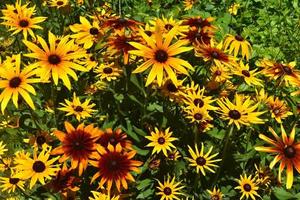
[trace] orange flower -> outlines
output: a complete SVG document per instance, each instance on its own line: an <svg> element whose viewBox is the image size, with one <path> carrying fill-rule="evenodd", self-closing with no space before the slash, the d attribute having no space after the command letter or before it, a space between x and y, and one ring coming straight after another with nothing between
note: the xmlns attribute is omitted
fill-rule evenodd
<svg viewBox="0 0 300 200"><path fill-rule="evenodd" d="M287 177L286 188L289 189L292 187L293 183L293 168L295 167L298 173L300 173L300 142L295 142L294 137L295 139L295 125L293 128L291 132L289 138L287 135L282 125L281 126L281 130L282 138L279 137L274 130L270 127L269 126L269 130L275 138L277 140L274 140L262 134L259 134L259 138L272 145L272 147L266 147L262 146L256 147L254 148L258 151L264 152L271 153L276 155L274 159L270 164L270 168L272 169L275 165L276 163L280 161L278 179L281 180L281 174L285 167L287 167L287 173L286 171Z"/></svg>
<svg viewBox="0 0 300 200"><path fill-rule="evenodd" d="M65 122L65 127L67 134L63 132L58 130L54 131L54 135L62 142L62 145L52 150L52 154L55 155L60 154L64 154L59 160L60 163L65 162L69 158L71 158L71 169L75 169L79 166L79 174L80 176L87 167L89 159L94 158L97 154L96 149L97 145L95 142L103 132L97 128L94 128L92 124L85 127L84 128L84 124L80 124L76 129L68 122Z"/></svg>
<svg viewBox="0 0 300 200"><path fill-rule="evenodd" d="M121 145L117 144L114 148L110 143L106 149L101 146L97 146L97 150L99 153L96 161L90 161L91 165L97 168L98 172L93 176L91 182L94 182L98 177L102 177L98 186L101 187L107 182L107 190L111 189L113 183L115 183L119 192L122 186L123 188L128 189L127 180L134 181L134 179L130 172L132 171L139 172L138 167L143 164L140 161L132 160L136 153L137 152L133 150L128 152L123 151Z"/></svg>

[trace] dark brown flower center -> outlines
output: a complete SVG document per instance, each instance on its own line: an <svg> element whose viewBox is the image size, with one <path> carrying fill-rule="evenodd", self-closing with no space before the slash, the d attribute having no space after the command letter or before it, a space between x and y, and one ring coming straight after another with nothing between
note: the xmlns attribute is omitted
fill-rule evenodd
<svg viewBox="0 0 300 200"><path fill-rule="evenodd" d="M18 183L20 179L18 178L9 178L9 183L14 185Z"/></svg>
<svg viewBox="0 0 300 200"><path fill-rule="evenodd" d="M291 68L287 66L283 66L283 70L287 75L291 75L293 73Z"/></svg>
<svg viewBox="0 0 300 200"><path fill-rule="evenodd" d="M150 31L145 31L145 34L149 36L153 35L152 34L152 32Z"/></svg>
<svg viewBox="0 0 300 200"><path fill-rule="evenodd" d="M201 120L203 117L203 115L199 113L195 113L197 114L194 114L194 119L199 120Z"/></svg>
<svg viewBox="0 0 300 200"><path fill-rule="evenodd" d="M37 160L39 161L35 161L32 168L35 172L39 173L43 172L46 168L45 164L41 161Z"/></svg>
<svg viewBox="0 0 300 200"><path fill-rule="evenodd" d="M300 107L300 103L297 104L297 108L299 111Z"/></svg>
<svg viewBox="0 0 300 200"><path fill-rule="evenodd" d="M37 136L36 140L37 144L41 146L42 145L46 142L46 138L44 136L40 135L41 136Z"/></svg>
<svg viewBox="0 0 300 200"><path fill-rule="evenodd" d="M29 23L28 20L22 19L24 20L20 20L19 22L19 25L23 28L24 28L28 27Z"/></svg>
<svg viewBox="0 0 300 200"><path fill-rule="evenodd" d="M168 59L168 55L166 51L164 50L157 50L155 53L155 57L156 61L161 62L159 63L163 63L167 61Z"/></svg>
<svg viewBox="0 0 300 200"><path fill-rule="evenodd" d="M105 67L103 70L104 73L107 74L111 74L113 71L111 67Z"/></svg>
<svg viewBox="0 0 300 200"><path fill-rule="evenodd" d="M165 143L165 138L163 137L159 137L158 139L158 143L162 145L163 144Z"/></svg>
<svg viewBox="0 0 300 200"><path fill-rule="evenodd" d="M296 154L296 149L292 146L288 146L284 148L284 155L288 158L294 158Z"/></svg>
<svg viewBox="0 0 300 200"><path fill-rule="evenodd" d="M113 137L109 138L109 140L110 144L115 145L116 145L117 140Z"/></svg>
<svg viewBox="0 0 300 200"><path fill-rule="evenodd" d="M109 166L112 167L110 168L114 170L115 169L118 167L118 162L116 160L112 160L109 162Z"/></svg>
<svg viewBox="0 0 300 200"><path fill-rule="evenodd" d="M206 159L200 156L200 158L199 156L196 160L197 165L198 165L202 166L206 164Z"/></svg>
<svg viewBox="0 0 300 200"><path fill-rule="evenodd" d="M175 158L175 154L173 153L169 153L168 156L169 159L174 160Z"/></svg>
<svg viewBox="0 0 300 200"><path fill-rule="evenodd" d="M177 90L177 87L171 82L167 84L167 88L169 92L177 92L178 88Z"/></svg>
<svg viewBox="0 0 300 200"><path fill-rule="evenodd" d="M51 64L56 65L60 63L61 61L61 60L60 56L59 56L55 54L51 54L53 55L49 55L48 58L48 62Z"/></svg>
<svg viewBox="0 0 300 200"><path fill-rule="evenodd" d="M219 195L215 195L211 197L211 200L220 200Z"/></svg>
<svg viewBox="0 0 300 200"><path fill-rule="evenodd" d="M165 27L165 29L169 31L170 30L173 28L173 25L169 24L167 24L163 27Z"/></svg>
<svg viewBox="0 0 300 200"><path fill-rule="evenodd" d="M248 70L242 70L242 74L247 77L250 77L250 74Z"/></svg>
<svg viewBox="0 0 300 200"><path fill-rule="evenodd" d="M57 1L57 5L60 6L64 4L64 2L62 1Z"/></svg>
<svg viewBox="0 0 300 200"><path fill-rule="evenodd" d="M73 144L73 149L76 150L81 150L85 149L84 144L80 141L74 141Z"/></svg>
<svg viewBox="0 0 300 200"><path fill-rule="evenodd" d="M244 41L244 38L241 36L240 35L236 35L235 38L236 40L240 41Z"/></svg>
<svg viewBox="0 0 300 200"><path fill-rule="evenodd" d="M217 76L219 76L223 73L219 70L216 70L214 74Z"/></svg>
<svg viewBox="0 0 300 200"><path fill-rule="evenodd" d="M247 183L248 184L244 184L243 187L246 192L250 192L252 188L251 189L251 185Z"/></svg>
<svg viewBox="0 0 300 200"><path fill-rule="evenodd" d="M89 31L91 35L96 35L100 32L99 31L97 28L93 27L92 28L91 27Z"/></svg>
<svg viewBox="0 0 300 200"><path fill-rule="evenodd" d="M84 109L80 106L76 106L74 110L77 112L82 112Z"/></svg>
<svg viewBox="0 0 300 200"><path fill-rule="evenodd" d="M219 57L219 53L217 51L213 51L211 54L212 57L216 59L220 58Z"/></svg>
<svg viewBox="0 0 300 200"><path fill-rule="evenodd" d="M9 81L9 85L11 88L15 88L19 87L22 81L19 77L15 77L13 78Z"/></svg>
<svg viewBox="0 0 300 200"><path fill-rule="evenodd" d="M239 111L235 110L230 110L228 116L229 114L229 117L235 120L242 118L241 117L241 115Z"/></svg>
<svg viewBox="0 0 300 200"><path fill-rule="evenodd" d="M273 111L274 114L277 115L280 113L280 109L275 108Z"/></svg>
<svg viewBox="0 0 300 200"><path fill-rule="evenodd" d="M170 187L165 187L163 191L165 195L169 196L170 195L172 194L172 191Z"/></svg>
<svg viewBox="0 0 300 200"><path fill-rule="evenodd" d="M193 100L194 105L200 107L200 108L204 106L204 103L202 99L196 98L195 100L194 98L194 102Z"/></svg>

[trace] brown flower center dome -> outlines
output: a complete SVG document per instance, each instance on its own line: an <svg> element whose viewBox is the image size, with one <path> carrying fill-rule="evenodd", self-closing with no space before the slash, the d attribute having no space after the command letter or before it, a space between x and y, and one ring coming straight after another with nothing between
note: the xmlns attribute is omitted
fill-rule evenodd
<svg viewBox="0 0 300 200"><path fill-rule="evenodd" d="M163 191L165 195L169 196L170 195L172 194L172 191L170 187L165 187Z"/></svg>
<svg viewBox="0 0 300 200"><path fill-rule="evenodd" d="M74 110L77 112L82 112L84 109L80 106L76 106Z"/></svg>
<svg viewBox="0 0 300 200"><path fill-rule="evenodd" d="M91 35L95 35L99 34L99 30L97 28L93 27L92 28L91 27L89 31Z"/></svg>
<svg viewBox="0 0 300 200"><path fill-rule="evenodd" d="M243 187L246 192L250 192L252 188L251 189L251 185L247 183L248 184L244 184Z"/></svg>
<svg viewBox="0 0 300 200"><path fill-rule="evenodd" d="M242 74L247 77L250 77L250 72L247 70L242 70Z"/></svg>
<svg viewBox="0 0 300 200"><path fill-rule="evenodd" d="M198 165L202 166L206 164L206 159L200 156L200 158L199 156L196 160L197 165Z"/></svg>
<svg viewBox="0 0 300 200"><path fill-rule="evenodd" d="M51 54L53 55L48 56L48 62L51 64L56 65L60 63L61 61L61 60L60 56L59 56L55 54Z"/></svg>
<svg viewBox="0 0 300 200"><path fill-rule="evenodd" d="M164 50L157 50L155 53L155 57L156 61L161 62L159 63L163 63L167 61L168 59L168 55L166 51Z"/></svg>
<svg viewBox="0 0 300 200"><path fill-rule="evenodd" d="M195 100L194 98L194 102L193 100L194 105L200 107L200 108L204 106L204 103L202 99L196 98Z"/></svg>
<svg viewBox="0 0 300 200"><path fill-rule="evenodd" d="M158 138L158 143L162 145L163 144L165 143L165 138L161 137Z"/></svg>
<svg viewBox="0 0 300 200"><path fill-rule="evenodd" d="M197 114L194 114L194 119L199 120L201 120L203 117L203 115L199 113L195 113Z"/></svg>
<svg viewBox="0 0 300 200"><path fill-rule="evenodd" d="M20 179L18 178L9 178L9 183L14 185L18 183Z"/></svg>
<svg viewBox="0 0 300 200"><path fill-rule="evenodd" d="M236 40L240 41L244 41L244 38L241 36L240 35L236 35L235 38Z"/></svg>
<svg viewBox="0 0 300 200"><path fill-rule="evenodd" d="M41 136L37 136L36 141L39 146L43 145L46 141L46 138L44 136L40 135Z"/></svg>
<svg viewBox="0 0 300 200"><path fill-rule="evenodd" d="M284 148L284 155L288 158L294 158L296 154L296 149L292 146L288 146Z"/></svg>
<svg viewBox="0 0 300 200"><path fill-rule="evenodd" d="M178 88L177 90L177 87L171 82L167 84L167 88L169 92L177 92Z"/></svg>
<svg viewBox="0 0 300 200"><path fill-rule="evenodd" d="M19 87L22 81L19 77L15 77L13 78L9 81L9 85L11 88L15 88Z"/></svg>
<svg viewBox="0 0 300 200"><path fill-rule="evenodd" d="M103 70L104 73L107 74L111 74L113 71L111 67L105 67Z"/></svg>
<svg viewBox="0 0 300 200"><path fill-rule="evenodd" d="M32 168L35 172L39 173L43 172L46 168L45 164L41 161L37 160L39 161L35 161L32 167Z"/></svg>
<svg viewBox="0 0 300 200"><path fill-rule="evenodd" d="M19 21L19 25L23 28L24 28L28 27L29 23L28 20L24 19Z"/></svg>
<svg viewBox="0 0 300 200"><path fill-rule="evenodd" d="M235 110L230 110L228 115L229 115L230 118L237 120L241 118L241 115L239 111Z"/></svg>

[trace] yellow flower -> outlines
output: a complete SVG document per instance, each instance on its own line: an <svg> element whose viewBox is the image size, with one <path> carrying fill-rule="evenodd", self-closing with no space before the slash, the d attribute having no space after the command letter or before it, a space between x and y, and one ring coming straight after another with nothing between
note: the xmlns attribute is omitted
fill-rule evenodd
<svg viewBox="0 0 300 200"><path fill-rule="evenodd" d="M282 119L284 119L290 115L293 115L293 113L289 111L289 108L284 101L279 99L278 97L270 96L266 101L266 103L271 113L271 117L276 119L275 120L279 123L282 123Z"/></svg>
<svg viewBox="0 0 300 200"><path fill-rule="evenodd" d="M54 7L59 8L64 7L69 4L69 0L47 0L50 7Z"/></svg>
<svg viewBox="0 0 300 200"><path fill-rule="evenodd" d="M193 70L193 68L187 61L173 57L183 52L190 51L193 47L181 47L189 42L185 41L178 41L174 44L170 45L172 40L177 32L177 28L172 28L165 37L164 42L163 39L162 32L158 23L157 22L156 27L154 39L150 37L144 32L140 31L140 35L143 37L147 44L147 46L141 44L136 42L130 42L131 45L138 49L130 51L129 53L146 58L146 62L145 62L132 72L135 73L140 73L146 70L151 66L152 66L146 82L146 87L156 79L159 86L161 86L163 79L168 76L176 86L177 84L177 78L176 74L179 73L183 74L188 75L186 68Z"/></svg>
<svg viewBox="0 0 300 200"><path fill-rule="evenodd" d="M102 63L93 71L98 74L95 76L100 78L100 80L106 80L108 81L115 80L121 75L122 71L122 69L114 62L110 62L112 63Z"/></svg>
<svg viewBox="0 0 300 200"><path fill-rule="evenodd" d="M228 10L231 15L237 15L238 9L240 8L240 4L238 3L233 3Z"/></svg>
<svg viewBox="0 0 300 200"><path fill-rule="evenodd" d="M235 189L239 189L242 194L243 195L239 198L242 199L245 197L248 199L249 197L250 196L252 200L254 200L256 199L255 195L256 196L261 198L257 191L259 188L256 184L254 177L253 179L251 174L248 178L246 174L244 176L240 175L240 179L236 179L236 180L239 184L239 186L235 187Z"/></svg>
<svg viewBox="0 0 300 200"><path fill-rule="evenodd" d="M0 80L0 88L5 88L0 95L1 108L2 114L11 98L14 104L18 109L18 99L19 93L28 105L33 109L35 109L34 104L29 94L30 93L34 95L36 94L35 89L29 84L36 83L40 81L40 79L34 78L29 78L36 74L35 70L35 66L31 65L27 66L20 72L21 58L20 54L16 55L16 60L14 64L10 64L6 63L6 65L2 68L0 68L0 76L3 80Z"/></svg>
<svg viewBox="0 0 300 200"><path fill-rule="evenodd" d="M32 29L42 29L42 27L38 25L36 25L46 20L46 17L31 17L36 13L35 6L27 8L27 6L30 4L28 3L22 6L20 1L16 1L16 5L11 7L10 9L2 10L3 16L4 17L0 17L5 20L5 21L0 24L2 24L10 27L9 31L13 31L12 35L14 35L20 32L22 32L25 40L27 40L28 32L35 39L35 35Z"/></svg>
<svg viewBox="0 0 300 200"><path fill-rule="evenodd" d="M13 192L15 192L16 188L18 188L22 190L26 190L24 188L24 183L25 183L24 181L19 179L20 178L16 178L12 176L12 177L7 178L5 177L0 177L0 189L2 189L2 192L7 191L8 193Z"/></svg>
<svg viewBox="0 0 300 200"><path fill-rule="evenodd" d="M188 165L196 168L196 172L199 173L200 170L204 176L206 175L205 170L207 170L213 173L215 173L215 171L211 168L214 167L219 167L213 163L221 161L221 159L213 159L219 154L217 153L210 155L212 151L213 147L210 147L209 151L205 153L204 150L204 145L205 144L201 143L201 149L199 152L197 144L195 144L195 151L189 146L188 145L189 150L188 150L192 158L187 158L187 160L191 163Z"/></svg>
<svg viewBox="0 0 300 200"><path fill-rule="evenodd" d="M37 72L38 75L41 76L41 79L47 81L51 75L56 86L58 84L58 80L61 79L66 87L70 90L71 88L71 83L69 79L68 75L77 81L77 74L72 70L87 71L86 68L76 63L75 60L86 56L86 52L82 50L78 50L74 51L74 44L73 40L69 41L69 36L65 36L58 40L56 36L49 32L48 37L50 45L50 49L45 41L42 37L37 36L39 43L42 47L42 49L35 44L31 42L23 40L24 44L34 53L25 54L25 56L33 58L40 60L30 65L31 66L38 67Z"/></svg>
<svg viewBox="0 0 300 200"><path fill-rule="evenodd" d="M82 24L75 24L70 26L70 30L74 33L71 37L76 39L76 42L79 44L83 44L83 48L88 49L92 47L94 43L97 43L101 37L102 37L103 33L99 26L98 21L96 20L93 21L92 24L84 17L80 16L80 23Z"/></svg>
<svg viewBox="0 0 300 200"><path fill-rule="evenodd" d="M241 50L242 58L246 58L246 60L249 60L252 52L252 48L249 42L242 37L243 36L237 35L235 36L228 34L224 42L224 48L225 50L229 49L229 53L234 55L235 57L238 55L240 48Z"/></svg>
<svg viewBox="0 0 300 200"><path fill-rule="evenodd" d="M66 99L65 98L65 103L59 103L64 107L57 108L60 110L67 112L66 116L75 115L77 120L79 121L88 117L91 117L91 113L97 110L91 109L97 104L92 103L91 105L90 103L91 99L86 99L82 104L79 98L78 96L77 98L75 91L73 94L73 98L72 102Z"/></svg>
<svg viewBox="0 0 300 200"><path fill-rule="evenodd" d="M49 179L57 173L60 169L58 165L57 165L52 164L57 160L60 158L56 157L49 160L50 154L50 150L52 149L45 150L47 149L43 149L38 156L36 150L34 150L34 152L33 159L29 157L25 156L19 157L15 160L17 164L15 168L17 170L14 178L18 178L23 180L30 179L30 183L29 187L30 189L36 184L37 180L43 185L45 185L45 178Z"/></svg>
<svg viewBox="0 0 300 200"><path fill-rule="evenodd" d="M91 192L93 196L94 197L89 197L89 200L119 200L120 196L109 197L111 196L108 194L101 193L96 191L91 191Z"/></svg>
<svg viewBox="0 0 300 200"><path fill-rule="evenodd" d="M158 182L159 186L156 188L160 191L155 194L162 196L160 198L160 200L165 200L163 199L170 200L179 200L178 196L180 196L185 195L180 191L185 187L181 185L181 181L177 182L175 182L175 176L171 179L169 175L166 181L166 178L162 184L159 180Z"/></svg>
<svg viewBox="0 0 300 200"><path fill-rule="evenodd" d="M155 127L155 132L151 132L151 136L146 136L144 137L151 141L147 146L148 147L154 147L152 153L152 154L157 153L159 153L161 150L165 156L168 157L167 152L167 151L171 151L171 148L177 149L176 148L172 143L173 141L178 140L178 138L172 137L172 132L169 132L170 127L163 131L159 130Z"/></svg>
<svg viewBox="0 0 300 200"><path fill-rule="evenodd" d="M262 81L263 80L257 79L259 78L255 77L261 73L256 71L259 69L249 70L249 66L248 64L244 65L243 61L240 61L240 62L237 68L234 68L233 73L236 75L243 77L246 84L252 86L250 85L259 86L263 86Z"/></svg>
<svg viewBox="0 0 300 200"><path fill-rule="evenodd" d="M223 198L223 194L219 188L218 190L215 186L213 189L214 190L207 190L207 192L208 192L210 196L210 200L222 200Z"/></svg>
<svg viewBox="0 0 300 200"><path fill-rule="evenodd" d="M197 0L184 0L184 5L185 9L183 10L188 10L192 9L193 5L195 4Z"/></svg>
<svg viewBox="0 0 300 200"><path fill-rule="evenodd" d="M220 66L215 65L210 68L210 69L212 77L212 81L213 80L217 82L223 82L227 81L232 77L232 73L229 67L228 67L224 65L220 65Z"/></svg>
<svg viewBox="0 0 300 200"><path fill-rule="evenodd" d="M218 112L222 114L223 119L228 120L229 120L229 125L233 123L237 126L238 129L240 129L240 124L247 125L245 126L249 126L252 124L263 124L264 120L257 118L265 112L255 112L259 104L258 103L254 104L254 102L249 98L251 97L245 97L239 94L235 94L235 101L234 103L232 102L226 97L217 100L218 105L220 106L220 110Z"/></svg>

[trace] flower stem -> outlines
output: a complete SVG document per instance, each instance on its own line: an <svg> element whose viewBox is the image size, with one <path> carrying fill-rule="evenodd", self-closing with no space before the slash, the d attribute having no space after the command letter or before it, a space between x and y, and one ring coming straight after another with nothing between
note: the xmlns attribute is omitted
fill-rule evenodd
<svg viewBox="0 0 300 200"><path fill-rule="evenodd" d="M234 125L232 124L229 130L230 131L227 131L223 139L223 140L222 144L223 143L225 139L225 143L222 153L222 160L220 166L217 171L214 181L213 180L214 186L217 181L220 175L221 171L222 167L223 168L225 161L228 152L227 152L230 145L230 138L232 134L234 129Z"/></svg>

